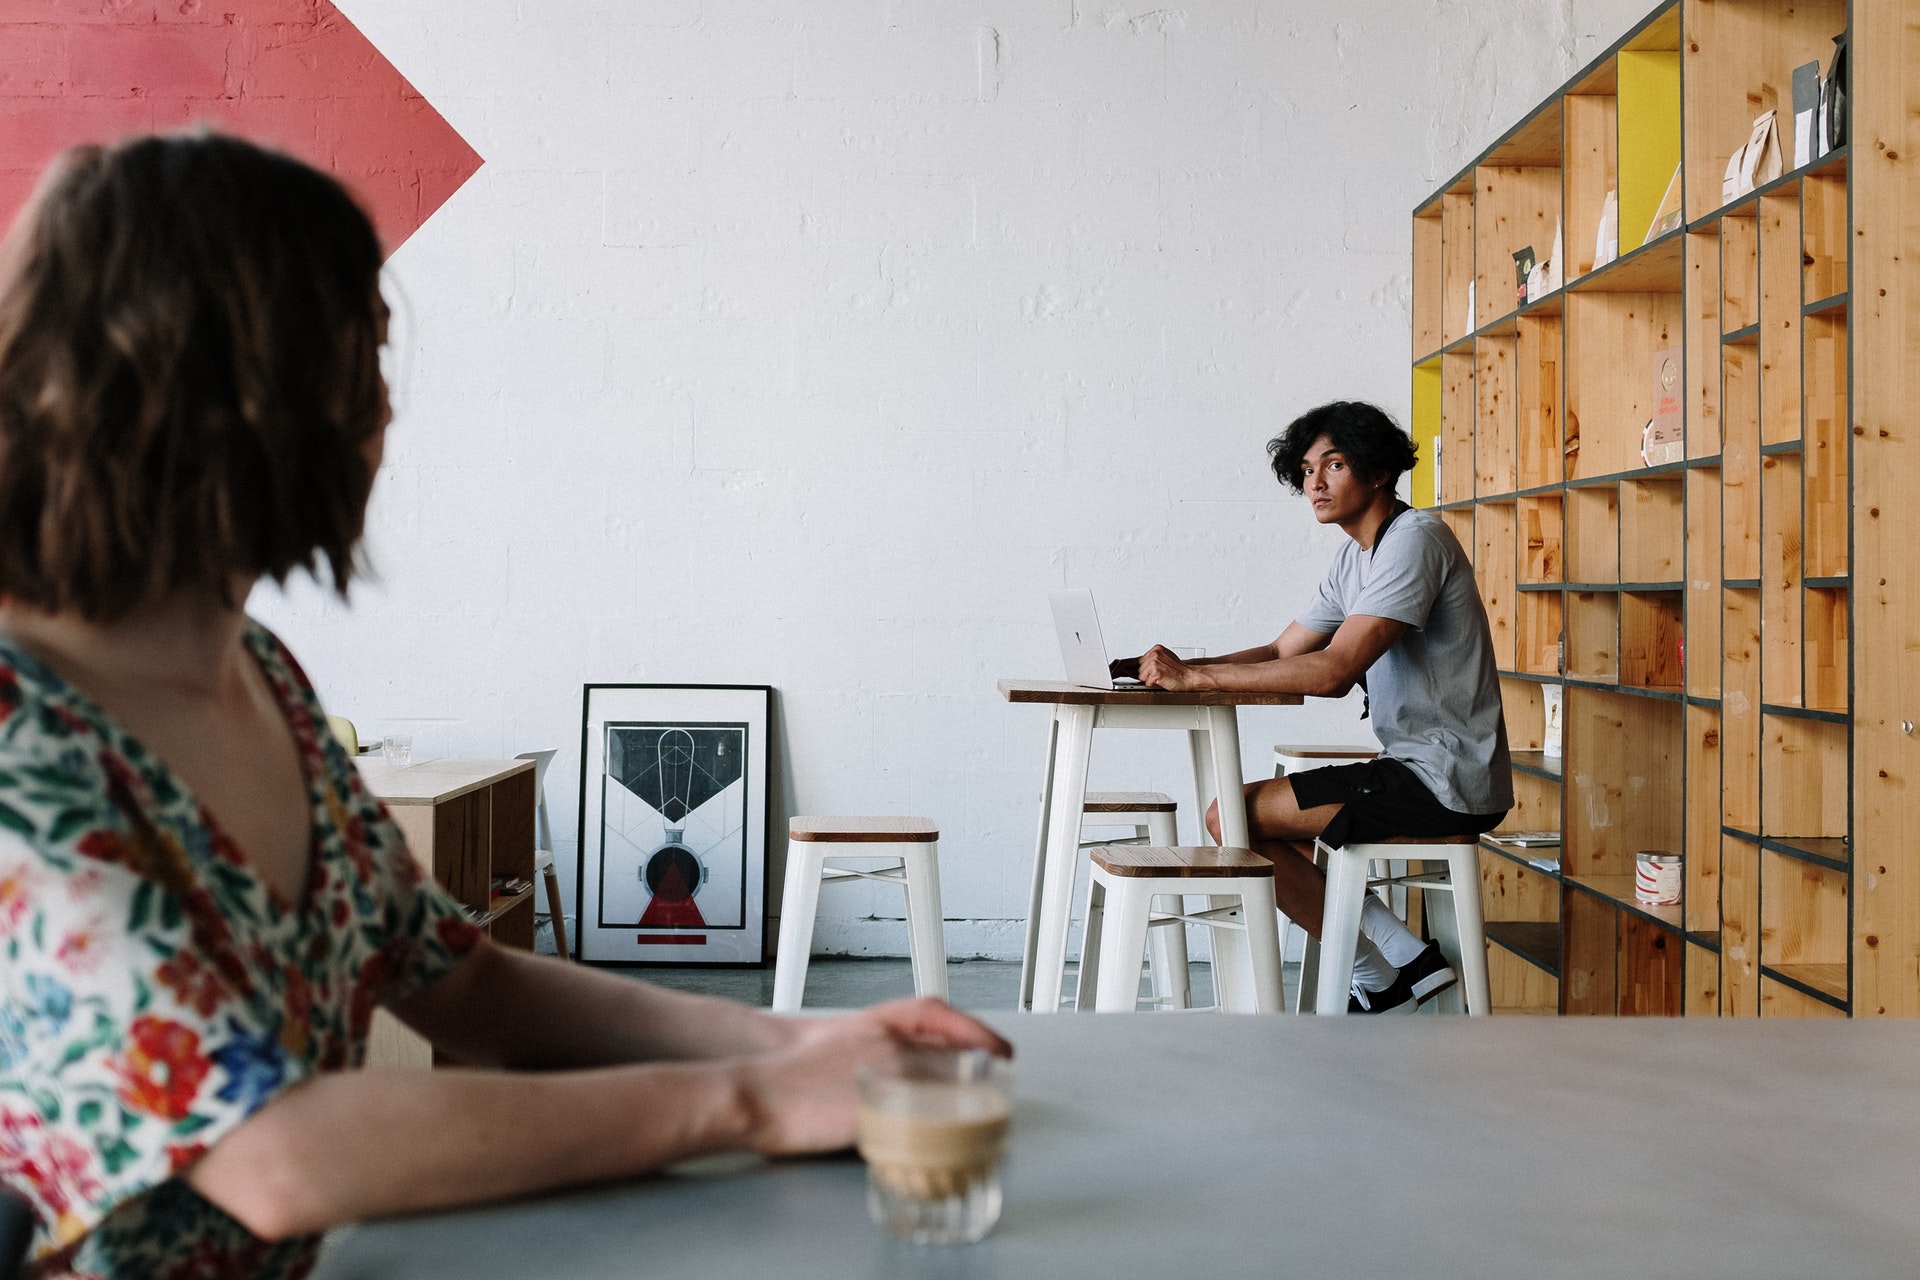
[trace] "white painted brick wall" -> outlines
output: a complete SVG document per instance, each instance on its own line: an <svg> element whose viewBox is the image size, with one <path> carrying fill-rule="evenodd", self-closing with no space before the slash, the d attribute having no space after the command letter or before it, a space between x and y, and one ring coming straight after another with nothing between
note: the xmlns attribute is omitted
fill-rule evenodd
<svg viewBox="0 0 1920 1280"><path fill-rule="evenodd" d="M1152 11L1076 0L566 0L339 0L346 12L487 159L482 171L398 254L400 403L368 536L379 580L357 592L350 614L305 585L252 602L298 651L330 705L372 733L404 726L422 754L493 756L560 746L548 787L570 902L582 681L769 682L781 691L776 811L921 812L940 821L952 953L1017 956L1047 723L1043 711L1001 704L996 678L1058 671L1044 590L1093 586L1116 651L1158 640L1225 651L1277 635L1336 545L1267 474L1262 444L1295 413L1330 397L1371 397L1403 416L1408 401L1408 217L1412 204L1637 19L1650 0L1366 0L1346 5L1212 0ZM1093 785L1184 791L1185 749L1174 735L1114 735L1097 744ZM824 896L816 945L831 952L903 953L894 902L850 888ZM1276 739L1365 739L1356 704L1245 714L1246 772L1264 776Z"/></svg>

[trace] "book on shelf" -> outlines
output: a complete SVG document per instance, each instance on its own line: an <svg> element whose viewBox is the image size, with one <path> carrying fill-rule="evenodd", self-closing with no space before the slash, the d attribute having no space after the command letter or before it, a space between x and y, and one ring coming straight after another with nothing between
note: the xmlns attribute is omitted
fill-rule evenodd
<svg viewBox="0 0 1920 1280"><path fill-rule="evenodd" d="M1558 848L1561 843L1561 835L1558 831L1542 830L1512 832L1488 832L1484 838L1495 843L1514 848Z"/></svg>

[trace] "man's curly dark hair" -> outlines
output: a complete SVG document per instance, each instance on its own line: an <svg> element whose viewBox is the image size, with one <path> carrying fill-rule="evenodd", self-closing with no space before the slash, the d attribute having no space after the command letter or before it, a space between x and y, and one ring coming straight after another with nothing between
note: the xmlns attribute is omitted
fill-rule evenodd
<svg viewBox="0 0 1920 1280"><path fill-rule="evenodd" d="M1338 401L1319 406L1301 415L1267 445L1273 471L1279 481L1298 493L1303 492L1303 466L1306 453L1317 439L1325 435L1342 455L1355 475L1368 482L1387 481L1389 489L1397 485L1398 477L1415 466L1418 445L1385 412L1368 402Z"/></svg>

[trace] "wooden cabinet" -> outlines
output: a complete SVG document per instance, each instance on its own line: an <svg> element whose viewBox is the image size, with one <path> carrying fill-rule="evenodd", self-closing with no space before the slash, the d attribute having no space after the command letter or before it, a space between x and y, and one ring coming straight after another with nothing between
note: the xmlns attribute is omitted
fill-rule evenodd
<svg viewBox="0 0 1920 1280"><path fill-rule="evenodd" d="M1519 775L1507 829L1560 829L1557 874L1489 841L1482 851L1498 1005L1588 1014L1920 1015L1920 809L1906 785L1920 774L1919 510L1911 500L1920 461L1920 31L1909 0L1678 0L1659 8L1413 213L1413 429L1423 455L1412 492L1434 503L1471 553L1489 611ZM1796 167L1791 83L1797 65L1830 63L1836 34L1851 30L1849 143ZM1786 171L1728 199L1721 188L1728 161L1764 110L1777 111ZM1684 902L1646 907L1632 893L1635 854L1646 849L1685 854ZM1528 301L1513 254L1550 255L1558 231L1561 279ZM1663 393L1677 399L1685 439L1673 450L1645 449ZM1564 762L1540 757L1544 693L1564 697ZM1679 224L1661 230L1653 217L1677 168L1682 178ZM1662 389L1655 356L1680 351L1679 375ZM1617 245L1601 234L1607 209L1617 210Z"/></svg>
<svg viewBox="0 0 1920 1280"><path fill-rule="evenodd" d="M420 867L448 890L497 943L529 950L534 946L535 771L532 761L428 759L396 769L371 756L357 758L365 784L386 804ZM385 1011L376 1009L368 1054L368 1066L432 1066L432 1047ZM513 892L496 892L496 887L508 881L525 883Z"/></svg>

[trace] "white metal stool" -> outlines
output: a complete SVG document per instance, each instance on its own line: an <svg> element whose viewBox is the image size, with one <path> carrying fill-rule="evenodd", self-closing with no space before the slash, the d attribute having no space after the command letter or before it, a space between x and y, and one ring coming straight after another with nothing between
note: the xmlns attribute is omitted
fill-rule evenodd
<svg viewBox="0 0 1920 1280"><path fill-rule="evenodd" d="M1445 913L1431 913L1427 919L1435 932L1451 934L1437 940L1460 974L1468 1014L1488 1015L1490 999L1477 835L1436 837L1395 837L1333 849L1316 839L1315 850L1328 872L1317 969L1315 1011L1324 1015L1345 1014L1365 895L1375 886L1394 885L1426 893L1450 893L1453 907L1448 920ZM1443 861L1447 869L1371 879L1374 862L1396 863L1411 856L1429 863Z"/></svg>
<svg viewBox="0 0 1920 1280"><path fill-rule="evenodd" d="M800 1010L821 883L826 880L869 879L897 885L905 892L911 960L916 994L945 998L948 990L937 854L938 828L931 820L915 817L805 817L791 819L772 1007L780 1013ZM890 865L872 869L826 866L826 859L885 859Z"/></svg>
<svg viewBox="0 0 1920 1280"><path fill-rule="evenodd" d="M1169 847L1177 845L1177 802L1158 792L1088 792L1085 798L1081 850L1123 844ZM1187 1009L1191 1003L1189 957L1184 925L1172 924L1150 930L1149 967L1156 1004L1175 1009ZM1129 840L1090 840L1084 837L1087 827L1131 827L1135 835ZM1176 913L1185 912L1184 899L1175 895L1155 904Z"/></svg>
<svg viewBox="0 0 1920 1280"><path fill-rule="evenodd" d="M1137 1007L1142 956L1150 930L1196 923L1212 928L1216 975L1222 971L1222 958L1237 934L1251 975L1252 1007L1245 1005L1241 983L1215 978L1221 1009L1228 1012L1282 1012L1284 1003L1272 864L1249 850L1230 847L1115 846L1094 849L1079 978L1078 1009L1102 1012L1131 1011ZM1201 891L1209 896L1209 909L1195 913L1154 913L1155 897Z"/></svg>

